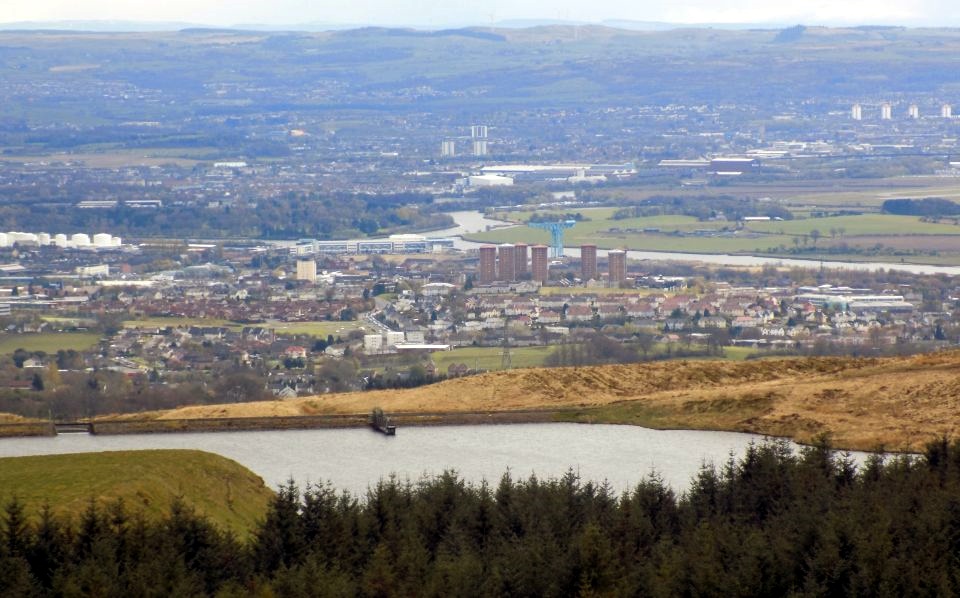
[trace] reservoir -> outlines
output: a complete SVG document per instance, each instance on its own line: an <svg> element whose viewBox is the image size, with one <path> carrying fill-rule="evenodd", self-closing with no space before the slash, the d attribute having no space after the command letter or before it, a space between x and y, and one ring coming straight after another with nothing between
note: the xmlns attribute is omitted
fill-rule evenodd
<svg viewBox="0 0 960 598"><path fill-rule="evenodd" d="M64 434L54 437L16 438L0 439L0 457L103 451L155 449L196 449L223 455L251 469L273 488L291 478L300 484L330 481L334 487L362 495L369 487L393 474L412 481L452 469L469 482L497 484L502 474L509 470L515 480L534 474L540 478L557 477L572 469L585 481L608 482L615 491L622 493L655 472L678 493L684 491L704 463L721 466L732 456L740 458L751 442L763 442L763 436L740 433L674 430L662 431L624 425L594 425L560 423L466 426L402 427L394 438L364 428L291 431L232 432L98 436L83 434Z"/></svg>

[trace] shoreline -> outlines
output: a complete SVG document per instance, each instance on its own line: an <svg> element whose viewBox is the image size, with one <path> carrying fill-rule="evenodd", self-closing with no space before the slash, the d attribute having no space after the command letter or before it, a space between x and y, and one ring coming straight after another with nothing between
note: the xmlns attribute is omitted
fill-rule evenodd
<svg viewBox="0 0 960 598"><path fill-rule="evenodd" d="M368 414L330 414L320 415L151 419L82 420L74 423L88 425L92 435L120 435L198 432L258 431L355 428L369 427ZM530 409L524 410L450 412L410 412L388 413L392 423L401 426L440 426L539 423L558 423L575 411L570 409ZM26 437L53 437L58 435L52 422L24 422L22 423L0 424L0 439Z"/></svg>
<svg viewBox="0 0 960 598"><path fill-rule="evenodd" d="M819 434L811 435L799 429L783 429L773 432L742 425L726 426L685 426L671 418L668 412L649 417L610 416L597 407L561 407L557 408L490 411L409 412L388 413L391 423L397 426L401 435L404 427L466 426L564 423L590 425L624 425L659 430L745 433L764 437L789 440L799 445L810 446L819 440ZM77 423L89 425L89 434L104 436L145 435L162 434L311 430L369 428L369 414L327 414L317 415L160 419L127 419L82 421ZM58 435L52 422L25 422L0 425L0 443L6 439L46 437L54 438ZM883 452L890 454L917 453L917 448L835 444L831 442L831 450L839 451Z"/></svg>

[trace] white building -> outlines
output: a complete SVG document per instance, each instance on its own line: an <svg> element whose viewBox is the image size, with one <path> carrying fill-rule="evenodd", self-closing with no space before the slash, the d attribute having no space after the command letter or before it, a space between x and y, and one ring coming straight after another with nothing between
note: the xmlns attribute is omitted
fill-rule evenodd
<svg viewBox="0 0 960 598"><path fill-rule="evenodd" d="M422 285L421 292L425 297L436 296L446 296L452 293L457 288L455 284L440 282L433 283L429 283Z"/></svg>
<svg viewBox="0 0 960 598"><path fill-rule="evenodd" d="M386 346L389 348L394 347L399 344L403 344L405 341L405 336L404 332L388 331L385 335Z"/></svg>
<svg viewBox="0 0 960 598"><path fill-rule="evenodd" d="M851 118L856 121L862 120L862 107L859 103L852 105L851 112Z"/></svg>
<svg viewBox="0 0 960 598"><path fill-rule="evenodd" d="M944 103L941 108L941 118L952 118L952 105Z"/></svg>
<svg viewBox="0 0 960 598"><path fill-rule="evenodd" d="M369 355L381 353L384 346L382 334L369 334L364 336L364 352Z"/></svg>
<svg viewBox="0 0 960 598"><path fill-rule="evenodd" d="M884 103L881 107L881 120L892 120L892 106L888 103Z"/></svg>
<svg viewBox="0 0 960 598"><path fill-rule="evenodd" d="M105 264L101 265L76 267L76 273L82 278L87 278L104 277L109 276L109 265Z"/></svg>
<svg viewBox="0 0 960 598"><path fill-rule="evenodd" d="M482 175L473 175L468 178L468 185L471 187L485 187L508 186L512 186L514 182L513 178L506 176L491 174L486 174Z"/></svg>
<svg viewBox="0 0 960 598"><path fill-rule="evenodd" d="M441 146L441 157L455 157L456 153L456 145L454 140L443 140Z"/></svg>
<svg viewBox="0 0 960 598"><path fill-rule="evenodd" d="M488 141L485 139L475 139L472 144L474 156L484 156L488 155Z"/></svg>
<svg viewBox="0 0 960 598"><path fill-rule="evenodd" d="M919 107L915 104L911 104L908 109L908 117L912 119L919 119L920 115L919 111Z"/></svg>
<svg viewBox="0 0 960 598"><path fill-rule="evenodd" d="M297 260L296 280L303 281L316 282L317 276L317 271L316 262L313 260Z"/></svg>

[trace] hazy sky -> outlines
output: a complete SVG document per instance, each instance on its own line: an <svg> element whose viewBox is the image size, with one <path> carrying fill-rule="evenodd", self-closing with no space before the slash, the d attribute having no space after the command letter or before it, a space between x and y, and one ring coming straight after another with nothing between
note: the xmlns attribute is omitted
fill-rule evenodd
<svg viewBox="0 0 960 598"><path fill-rule="evenodd" d="M155 0L148 2L137 0L0 0L0 22L67 20L111 20L172 21L224 25L243 23L284 24L317 22L384 25L417 25L438 27L517 19L558 19L594 22L615 19L688 23L754 23L960 25L960 2L952 0L802 0L791 2L768 0L569 0L489 0L467 3L443 0Z"/></svg>

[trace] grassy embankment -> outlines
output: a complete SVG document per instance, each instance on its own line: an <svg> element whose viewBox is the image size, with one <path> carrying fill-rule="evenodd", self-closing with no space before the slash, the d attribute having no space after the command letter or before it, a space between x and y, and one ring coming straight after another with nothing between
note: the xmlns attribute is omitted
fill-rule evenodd
<svg viewBox="0 0 960 598"><path fill-rule="evenodd" d="M177 497L223 528L244 537L264 515L272 494L261 478L232 460L214 454L193 450L147 450L0 458L0 501L4 504L14 495L24 504L29 517L36 517L43 504L50 504L56 515L76 520L89 505L91 498L102 506L122 498L129 512L141 511L151 519L169 513L170 506Z"/></svg>
<svg viewBox="0 0 960 598"><path fill-rule="evenodd" d="M491 370L501 370L503 349L499 347L465 347L444 351L434 352L431 356L440 373L444 373L451 364L466 364L469 368ZM514 347L510 349L512 367L517 368L540 367L544 365L546 359L556 351L557 346L538 346L534 347Z"/></svg>
<svg viewBox="0 0 960 598"><path fill-rule="evenodd" d="M481 369L491 371L502 370L503 347L465 347L431 353L431 358L441 374L445 372L450 365L462 363L473 369ZM544 367L546 360L558 350L557 344L549 346L511 347L511 369ZM714 359L744 360L749 356L758 354L762 351L751 347L724 347L724 355ZM665 355L667 350L667 344L657 343L652 348L650 356L654 358ZM703 345L693 344L690 348L694 350L706 349Z"/></svg>
<svg viewBox="0 0 960 598"><path fill-rule="evenodd" d="M454 380L415 389L327 395L287 401L188 407L135 416L139 418L162 420L366 413L378 405L389 413L452 413L541 409L552 411L559 421L636 424L656 428L730 430L789 437L805 443L826 432L839 448L870 450L883 446L890 450L916 450L938 435L960 437L960 351L904 358L803 358L748 361L681 361L575 368L509 370Z"/></svg>

